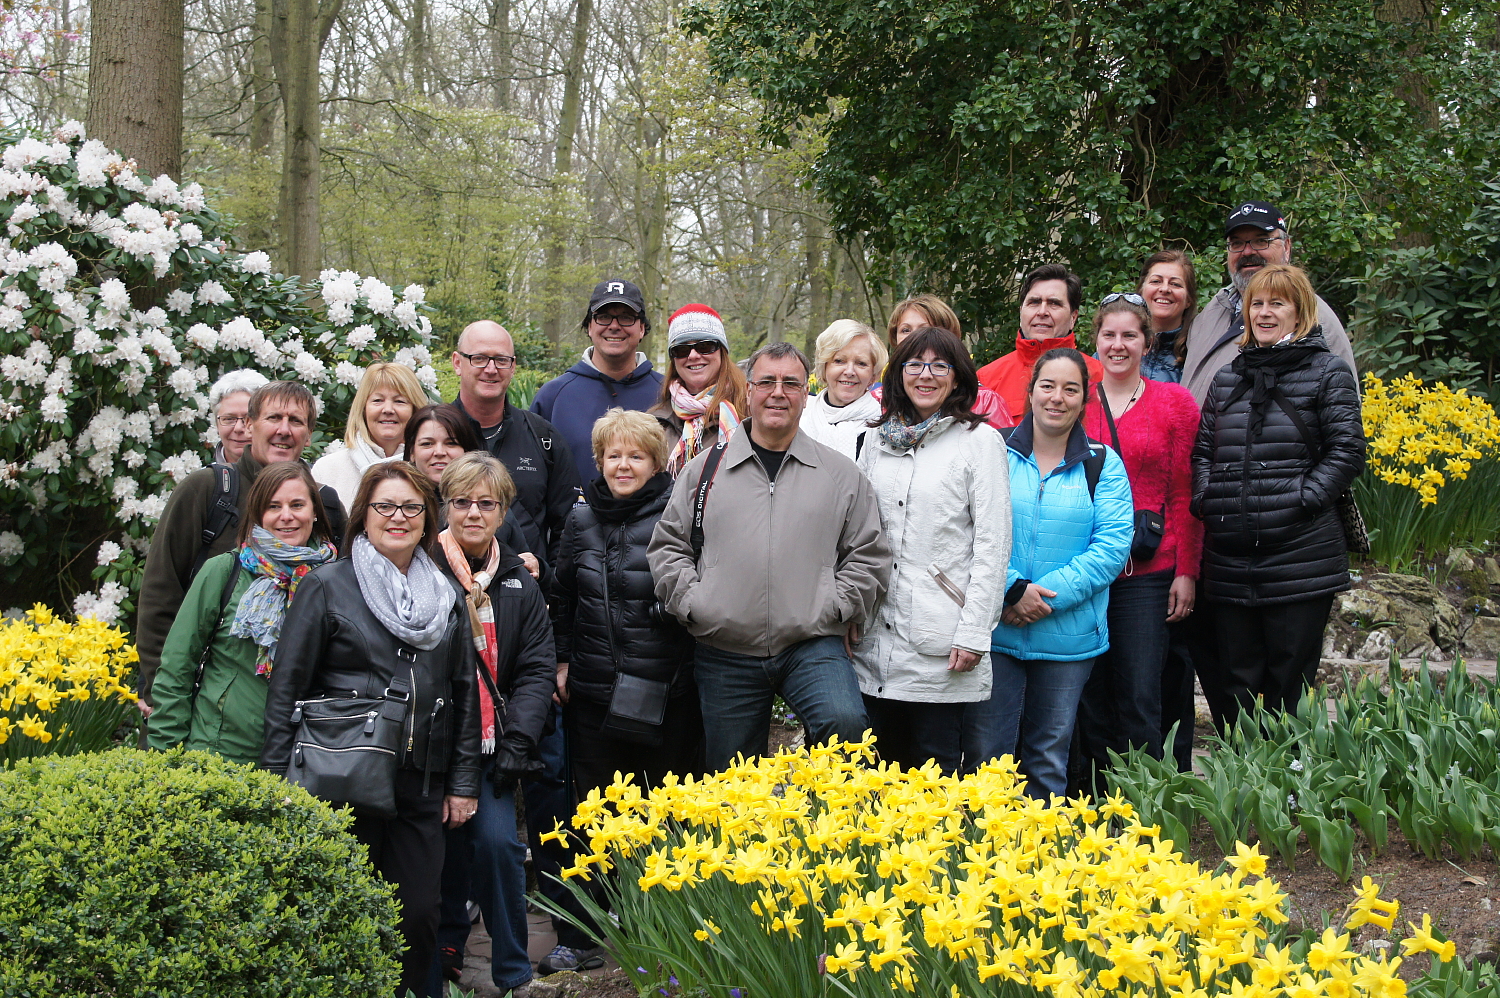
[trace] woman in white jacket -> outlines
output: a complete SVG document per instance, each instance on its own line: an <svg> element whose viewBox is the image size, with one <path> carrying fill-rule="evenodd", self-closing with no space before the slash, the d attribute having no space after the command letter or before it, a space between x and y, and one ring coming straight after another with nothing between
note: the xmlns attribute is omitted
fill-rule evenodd
<svg viewBox="0 0 1500 998"><path fill-rule="evenodd" d="M316 483L334 488L346 509L351 507L364 472L372 465L402 458L405 428L414 411L429 402L412 368L398 363L380 362L369 366L362 377L350 410L342 449L332 450L316 461L311 470Z"/></svg>
<svg viewBox="0 0 1500 998"><path fill-rule="evenodd" d="M972 409L978 386L975 368L962 344L946 330L925 326L900 344L884 376L882 418L860 444L858 463L876 490L883 529L894 553L889 590L853 655L861 688L882 758L913 767L935 760L946 774L957 772L961 759L960 735L964 703L988 700L991 688L990 635L1002 612L1010 543L1011 519L1007 459L1002 438Z"/></svg>
<svg viewBox="0 0 1500 998"><path fill-rule="evenodd" d="M831 324L817 337L815 369L825 388L808 402L801 416L800 429L818 441L854 459L856 439L881 415L881 404L869 391L879 380L888 356L885 346L871 327L853 319L838 319Z"/></svg>

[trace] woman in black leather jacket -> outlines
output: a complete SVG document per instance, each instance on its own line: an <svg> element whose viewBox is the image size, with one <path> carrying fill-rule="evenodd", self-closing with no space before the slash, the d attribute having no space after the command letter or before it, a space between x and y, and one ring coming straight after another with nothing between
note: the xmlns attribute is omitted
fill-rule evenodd
<svg viewBox="0 0 1500 998"><path fill-rule="evenodd" d="M551 596L553 622L557 648L557 687L565 701L574 779L580 799L612 782L614 772L633 773L643 788L659 786L665 773L701 773L702 723L692 669L694 639L656 603L646 549L672 490L672 479L665 471L667 446L658 421L642 413L612 409L596 422L592 435L594 457L603 474L584 489L587 505L574 506L565 528ZM610 715L611 698L621 675L670 686L662 722L652 725Z"/></svg>
<svg viewBox="0 0 1500 998"><path fill-rule="evenodd" d="M1347 544L1335 505L1366 464L1358 384L1349 365L1329 351L1317 321L1316 296L1303 270L1286 265L1271 265L1253 275L1242 297L1246 329L1240 356L1217 373L1206 399L1192 459L1194 479L1193 510L1205 523L1203 583L1221 653L1218 674L1200 676L1217 724L1224 727L1258 696L1272 709L1291 711L1317 674L1323 635L1335 593L1349 589Z"/></svg>
<svg viewBox="0 0 1500 998"><path fill-rule="evenodd" d="M435 954L444 825L459 826L475 814L480 786L480 729L477 705L475 655L461 593L429 556L437 534L437 499L429 482L409 463L398 461L376 464L366 471L351 509L342 557L307 574L288 610L273 665L267 699L262 768L289 776L297 730L293 709L310 694L377 698L404 685L409 689L394 784L395 818L356 813L350 831L368 847L371 863L384 878L394 883L403 942L401 989L427 995L427 975Z"/></svg>

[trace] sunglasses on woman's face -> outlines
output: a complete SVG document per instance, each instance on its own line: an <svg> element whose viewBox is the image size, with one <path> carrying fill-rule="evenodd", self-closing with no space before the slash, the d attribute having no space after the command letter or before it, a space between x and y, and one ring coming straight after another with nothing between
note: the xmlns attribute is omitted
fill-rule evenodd
<svg viewBox="0 0 1500 998"><path fill-rule="evenodd" d="M669 353L673 359L686 359L691 353L696 351L700 356L709 356L719 351L723 347L719 342L712 340L708 340L678 345L670 348Z"/></svg>

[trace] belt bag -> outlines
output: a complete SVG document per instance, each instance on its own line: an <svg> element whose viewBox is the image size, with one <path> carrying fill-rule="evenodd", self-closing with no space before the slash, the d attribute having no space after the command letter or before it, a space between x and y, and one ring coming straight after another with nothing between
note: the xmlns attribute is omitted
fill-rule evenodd
<svg viewBox="0 0 1500 998"><path fill-rule="evenodd" d="M396 817L394 784L403 730L410 712L411 686L407 677L398 675L380 698L326 696L295 703L292 719L296 732L288 779L318 798L335 805L350 805L358 816L389 818Z"/></svg>

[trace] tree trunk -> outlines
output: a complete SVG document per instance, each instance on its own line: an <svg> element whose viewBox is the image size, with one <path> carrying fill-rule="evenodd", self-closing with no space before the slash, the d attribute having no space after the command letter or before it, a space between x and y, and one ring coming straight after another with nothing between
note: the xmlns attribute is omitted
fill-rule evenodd
<svg viewBox="0 0 1500 998"><path fill-rule="evenodd" d="M271 51L283 107L284 129L280 201L281 254L284 271L312 280L321 270L320 218L320 94L319 59L343 0L273 0Z"/></svg>
<svg viewBox="0 0 1500 998"><path fill-rule="evenodd" d="M639 147L643 150L643 159L636 171L636 209L640 250L640 277L649 315L664 317L666 288L665 233L667 224L668 192L665 178L655 168L665 160L665 130L650 115L639 118L637 131Z"/></svg>
<svg viewBox="0 0 1500 998"><path fill-rule="evenodd" d="M492 70L494 74L493 83L493 102L496 109L504 111L510 109L513 68L512 49L512 37L510 23L513 0L492 0L490 7L490 21L487 29L489 34Z"/></svg>
<svg viewBox="0 0 1500 998"><path fill-rule="evenodd" d="M252 152L262 153L269 149L272 142L278 96L271 52L272 16L272 0L255 0L255 30L251 51L251 97L253 102L250 124L249 144Z"/></svg>
<svg viewBox="0 0 1500 998"><path fill-rule="evenodd" d="M546 238L546 273L547 293L544 302L543 330L550 342L560 343L562 335L561 309L562 271L566 261L566 230L561 213L561 190L556 187L572 170L572 150L581 111L581 86L593 0L576 0L575 19L571 46L564 69L564 93L559 120L555 152L554 181L557 197L551 228Z"/></svg>
<svg viewBox="0 0 1500 998"><path fill-rule="evenodd" d="M184 0L92 0L90 11L90 43L87 129L90 136L136 160L139 174L146 178L164 174L181 177L183 108Z"/></svg>
<svg viewBox="0 0 1500 998"><path fill-rule="evenodd" d="M809 287L808 316L808 330L806 334L804 351L811 357L815 354L815 339L827 325L828 303L827 266L824 250L825 228L821 220L810 216L804 224L805 265Z"/></svg>

